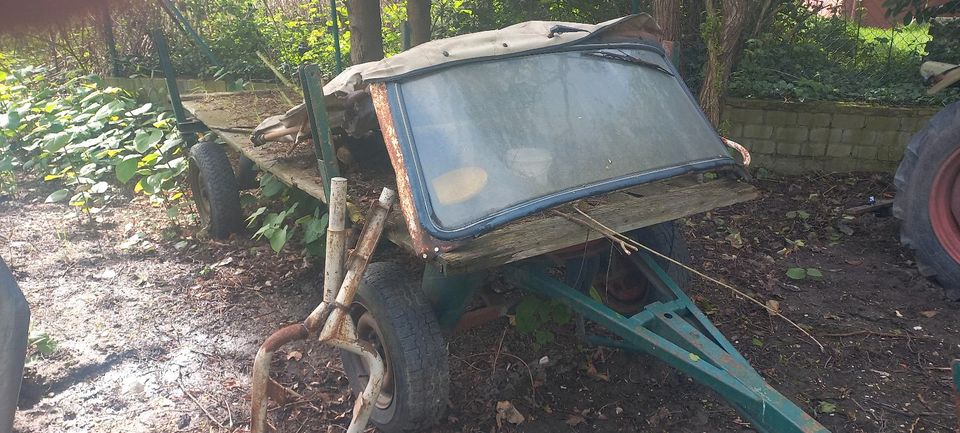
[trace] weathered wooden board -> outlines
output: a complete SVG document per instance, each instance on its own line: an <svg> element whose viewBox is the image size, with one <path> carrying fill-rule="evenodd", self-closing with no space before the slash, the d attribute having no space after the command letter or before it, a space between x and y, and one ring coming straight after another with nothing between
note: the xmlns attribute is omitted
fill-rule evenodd
<svg viewBox="0 0 960 433"><path fill-rule="evenodd" d="M579 207L594 218L612 229L623 232L704 212L716 208L754 199L759 193L752 185L725 178L698 183L693 177L683 177L640 186L606 195L595 205L585 204ZM601 237L600 233L589 230L558 215L544 214L538 218L528 218L508 225L479 237L450 252L442 254L436 258L446 274L486 269L555 251Z"/></svg>
<svg viewBox="0 0 960 433"><path fill-rule="evenodd" d="M292 159L286 157L271 144L255 147L250 140L249 133L235 131L238 129L252 129L267 113L281 114L286 110L282 102L270 97L271 91L223 93L184 96L183 100L184 108L224 140L228 145L254 162L261 170L271 173L286 184L299 189L323 202L326 202L323 184L318 172L315 156L306 159L300 158Z"/></svg>

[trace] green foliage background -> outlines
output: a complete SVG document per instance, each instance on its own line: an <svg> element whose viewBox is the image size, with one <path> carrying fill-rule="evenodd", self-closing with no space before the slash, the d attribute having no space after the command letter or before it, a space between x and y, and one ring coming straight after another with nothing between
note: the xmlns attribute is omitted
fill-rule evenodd
<svg viewBox="0 0 960 433"><path fill-rule="evenodd" d="M140 104L123 89L104 86L98 76L70 74L52 77L47 69L34 67L12 68L0 69L0 191L14 190L19 175L57 184L58 188L47 197L48 202L66 201L87 213L95 213L118 195L118 186L131 185L134 192L148 195L156 203L177 202L183 195L178 180L188 168L179 137L174 131L171 115L148 104Z"/></svg>

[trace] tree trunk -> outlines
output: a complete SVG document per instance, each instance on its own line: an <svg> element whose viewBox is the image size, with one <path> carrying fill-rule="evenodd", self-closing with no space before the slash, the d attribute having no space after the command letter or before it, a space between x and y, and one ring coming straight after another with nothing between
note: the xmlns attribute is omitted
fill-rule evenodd
<svg viewBox="0 0 960 433"><path fill-rule="evenodd" d="M661 42L669 57L674 58L674 48L680 39L680 29L681 23L680 8L681 0L653 0L653 12L655 20L662 30L661 38Z"/></svg>
<svg viewBox="0 0 960 433"><path fill-rule="evenodd" d="M358 64L382 59L384 55L382 35L382 26L379 0L347 0L348 7L351 51L350 56L352 64Z"/></svg>
<svg viewBox="0 0 960 433"><path fill-rule="evenodd" d="M407 0L407 12L409 25L411 34L410 33L411 46L415 46L427 42L431 39L431 18L430 14L431 8L431 0Z"/></svg>
<svg viewBox="0 0 960 433"><path fill-rule="evenodd" d="M701 90L699 96L701 107L709 120L715 126L719 126L724 95L725 95L734 63L738 60L742 52L742 35L747 22L747 10L751 0L720 0L721 6L719 10L715 7L714 0L705 0L706 12L706 19L701 30L706 43L708 56Z"/></svg>
<svg viewBox="0 0 960 433"><path fill-rule="evenodd" d="M110 76L117 77L121 75L121 67L118 56L110 8L107 4L101 6L99 18L104 42L107 52L110 65Z"/></svg>

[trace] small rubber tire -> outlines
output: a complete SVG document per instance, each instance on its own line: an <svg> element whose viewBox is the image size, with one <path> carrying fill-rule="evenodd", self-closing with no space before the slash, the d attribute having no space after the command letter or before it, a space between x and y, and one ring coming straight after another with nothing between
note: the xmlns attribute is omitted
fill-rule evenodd
<svg viewBox="0 0 960 433"><path fill-rule="evenodd" d="M616 254L618 266L627 266L632 269L626 278L631 281L630 288L625 291L615 283L601 283L607 284L608 294L605 301L611 308L624 314L636 314L644 308L654 290L654 283L648 279L640 268L642 259L636 255L625 256ZM669 221L631 231L627 235L645 246L685 265L690 265L690 253L686 242L674 221ZM684 288L690 281L690 273L683 267L662 257L651 254L654 260L680 288ZM601 265L601 275L605 274L603 267L610 264ZM609 266L605 272L611 272Z"/></svg>
<svg viewBox="0 0 960 433"><path fill-rule="evenodd" d="M944 289L946 296L952 300L960 300L960 263L949 252L935 231L930 212L931 195L935 180L940 170L960 148L960 102L947 106L933 117L926 127L913 136L898 167L894 180L896 194L893 209L894 216L901 220L900 242L914 251L919 271L922 275L939 283Z"/></svg>
<svg viewBox="0 0 960 433"><path fill-rule="evenodd" d="M237 174L237 178L239 189L241 191L254 189L260 187L257 177L257 166L252 160L242 155L240 155L238 163Z"/></svg>
<svg viewBox="0 0 960 433"><path fill-rule="evenodd" d="M688 266L691 262L690 252L687 243L675 221L669 221L632 231L630 235L639 242L662 254ZM681 288L685 287L690 281L690 273L682 267L659 256L653 256L655 260L677 284Z"/></svg>
<svg viewBox="0 0 960 433"><path fill-rule="evenodd" d="M243 217L240 204L238 184L229 160L222 146L213 142L201 142L191 147L189 153L189 182L201 221L201 224L213 238L223 239L243 229Z"/></svg>
<svg viewBox="0 0 960 433"><path fill-rule="evenodd" d="M351 316L357 326L358 336L373 345L384 360L387 368L383 391L375 405L370 419L383 433L404 433L425 431L438 422L447 408L449 392L449 370L446 343L431 307L420 292L420 287L395 263L379 262L370 264L361 282L351 309ZM366 387L365 370L361 358L341 349L341 359L353 392L357 395Z"/></svg>

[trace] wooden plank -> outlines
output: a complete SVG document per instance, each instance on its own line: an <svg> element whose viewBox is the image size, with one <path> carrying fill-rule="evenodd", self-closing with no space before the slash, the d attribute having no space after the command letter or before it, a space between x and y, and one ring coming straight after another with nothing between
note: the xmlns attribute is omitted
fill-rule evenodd
<svg viewBox="0 0 960 433"><path fill-rule="evenodd" d="M242 113L235 113L236 105L230 103L231 98L238 100L249 97L249 92L242 93L225 93L212 95L216 97L211 99L212 94L198 95L203 97L184 99L184 107L196 118L212 129L229 146L251 160L262 170L270 173L289 186L297 188L325 203L326 201L323 185L314 158L292 160L281 156L271 144L257 147L250 141L249 134L229 130L236 128L242 129L250 127L244 119L246 115Z"/></svg>
<svg viewBox="0 0 960 433"><path fill-rule="evenodd" d="M235 149L251 160L262 170L272 174L289 186L297 188L326 204L324 188L314 159L290 161L282 159L270 148L270 144L255 148L249 139L249 135L227 132L219 132L218 135L231 147Z"/></svg>
<svg viewBox="0 0 960 433"><path fill-rule="evenodd" d="M596 205L582 205L581 209L603 224L620 232L624 232L688 216L756 198L759 194L753 186L730 179L721 179L695 184L685 177L636 187L604 196ZM597 231L591 231L560 216L544 214L539 218L528 218L483 235L453 251L441 254L437 260L446 273L456 273L487 269L528 258L534 257L601 237Z"/></svg>

